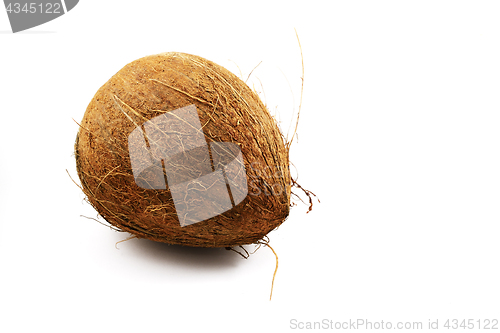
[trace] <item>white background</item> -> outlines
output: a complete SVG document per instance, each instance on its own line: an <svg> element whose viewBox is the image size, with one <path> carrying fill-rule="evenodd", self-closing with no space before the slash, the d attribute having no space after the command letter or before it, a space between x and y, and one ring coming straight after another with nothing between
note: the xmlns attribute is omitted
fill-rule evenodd
<svg viewBox="0 0 500 333"><path fill-rule="evenodd" d="M365 319L374 322L423 321L439 319L441 327L446 319L500 319L500 210L500 3L496 1L340 1L329 2L215 1L88 1L81 1L71 12L53 21L19 34L12 34L5 11L0 9L0 332L294 332L289 321L342 321ZM77 181L73 150L78 125L96 90L124 65L142 56L174 50L203 56L246 78L261 60L250 81L286 131L297 110L300 97L301 58L294 30L298 31L304 55L305 82L298 140L292 147L292 160L301 185L319 195L311 213L299 200L285 224L268 235L280 258L272 302L268 298L276 259L268 248L262 248L246 261L233 252L220 249L192 249L136 239L114 245L127 237L80 215L97 217L65 170Z"/></svg>

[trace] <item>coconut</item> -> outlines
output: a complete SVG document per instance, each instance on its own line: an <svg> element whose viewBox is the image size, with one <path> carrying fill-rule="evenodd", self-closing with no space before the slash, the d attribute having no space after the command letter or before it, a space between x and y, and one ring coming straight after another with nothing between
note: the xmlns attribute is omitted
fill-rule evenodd
<svg viewBox="0 0 500 333"><path fill-rule="evenodd" d="M219 65L195 55L171 52L148 56L129 63L106 82L97 92L88 106L80 125L75 144L76 166L82 189L88 201L109 224L138 237L166 243L198 247L231 247L257 243L286 220L290 210L291 187L295 184L289 173L289 147L276 122L256 93L234 74Z"/></svg>

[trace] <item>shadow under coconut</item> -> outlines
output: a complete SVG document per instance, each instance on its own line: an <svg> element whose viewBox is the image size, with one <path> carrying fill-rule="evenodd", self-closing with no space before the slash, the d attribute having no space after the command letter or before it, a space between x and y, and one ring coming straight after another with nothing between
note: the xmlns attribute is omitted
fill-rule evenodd
<svg viewBox="0 0 500 333"><path fill-rule="evenodd" d="M193 247L177 245L173 245L144 239L133 239L116 244L119 249L127 246L132 251L144 258L164 265L175 266L183 268L192 268L197 270L201 269L210 270L217 270L230 268L244 263L245 259L237 253L233 251L229 251L224 248L213 248ZM250 252L255 249L247 246L246 250ZM119 241L124 239L121 234ZM237 248L238 251L244 253L240 248Z"/></svg>

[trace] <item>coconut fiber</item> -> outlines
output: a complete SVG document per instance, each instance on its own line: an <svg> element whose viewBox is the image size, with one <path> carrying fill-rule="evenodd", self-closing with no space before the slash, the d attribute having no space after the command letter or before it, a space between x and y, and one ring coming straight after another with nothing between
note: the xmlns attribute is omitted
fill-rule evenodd
<svg viewBox="0 0 500 333"><path fill-rule="evenodd" d="M88 106L81 122L75 145L76 166L82 189L88 201L104 219L117 229L128 232L138 237L166 243L200 247L229 247L256 243L285 221L289 213L291 188L294 183L290 176L288 146L273 117L255 92L236 76L224 68L201 57L182 53L163 53L142 58L128 64L106 82L97 92ZM185 125L177 128L176 122L165 124L154 121L162 116L178 119L181 115L192 116L197 114L199 119L181 120ZM214 208L209 196L226 199L230 189L231 209ZM217 175L226 182L212 187L195 179ZM169 160L161 156L161 147L180 152ZM185 219L188 215L208 218L192 223ZM223 169L231 160L239 162L241 167ZM134 144L133 138L139 138L137 142L146 144ZM237 176L237 172L244 172L243 177ZM163 177L158 178L158 169Z"/></svg>

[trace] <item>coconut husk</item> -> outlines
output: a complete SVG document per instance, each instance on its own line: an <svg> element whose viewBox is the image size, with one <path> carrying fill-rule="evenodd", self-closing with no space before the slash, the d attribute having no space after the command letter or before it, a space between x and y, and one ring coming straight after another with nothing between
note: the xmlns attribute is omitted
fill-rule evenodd
<svg viewBox="0 0 500 333"><path fill-rule="evenodd" d="M120 230L128 232L138 237L166 243L200 247L230 247L255 243L284 222L290 212L290 198L293 181L290 176L288 146L274 119L256 93L230 71L210 61L195 55L171 52L144 57L128 64L106 82L97 92L88 106L80 126L75 145L76 166L82 189L89 202L106 221ZM245 198L231 209L200 222L182 226L182 217L178 216L171 191L168 185L163 189L146 189L138 185L132 169L130 134L138 128L144 129L145 124L154 118L188 106L196 109L207 145L212 147L210 160L215 163L214 148L221 142L233 143L241 150L248 188L248 193ZM190 161L195 164L204 152L191 149ZM181 145L190 144L184 140Z"/></svg>

